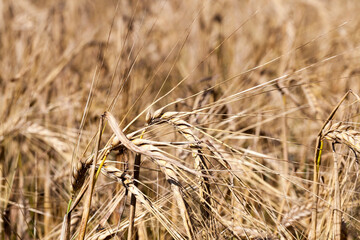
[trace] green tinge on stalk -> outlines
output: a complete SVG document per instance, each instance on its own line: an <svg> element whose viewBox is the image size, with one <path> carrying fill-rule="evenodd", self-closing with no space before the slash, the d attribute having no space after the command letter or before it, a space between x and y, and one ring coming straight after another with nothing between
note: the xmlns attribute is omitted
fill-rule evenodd
<svg viewBox="0 0 360 240"><path fill-rule="evenodd" d="M323 147L323 140L320 140L320 146L318 152L316 167L317 167L317 175L319 172L319 170L321 162L321 158Z"/></svg>
<svg viewBox="0 0 360 240"><path fill-rule="evenodd" d="M71 198L68 203L67 210L66 214L67 213L68 214L71 208L72 200L72 198Z"/></svg>
<svg viewBox="0 0 360 240"><path fill-rule="evenodd" d="M95 176L95 182L97 180L99 175L101 171L101 169L103 166L108 155L109 154L105 154L99 166Z"/></svg>
<svg viewBox="0 0 360 240"><path fill-rule="evenodd" d="M99 175L101 171L101 169L103 166L107 157L110 152L106 152L108 153L105 153L102 161L99 166L95 176L95 181L97 180ZM107 123L108 122L104 123L104 128L103 126L102 134L104 133Z"/></svg>

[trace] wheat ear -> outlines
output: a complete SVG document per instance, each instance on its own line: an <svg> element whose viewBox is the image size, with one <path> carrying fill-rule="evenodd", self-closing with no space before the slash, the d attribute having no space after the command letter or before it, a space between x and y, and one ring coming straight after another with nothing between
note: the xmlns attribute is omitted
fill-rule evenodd
<svg viewBox="0 0 360 240"><path fill-rule="evenodd" d="M356 154L360 153L360 132L353 130L351 126L347 125L343 125L342 121L334 124L332 124L329 122L325 127L322 134L324 138L331 141L331 142L344 144L345 145L352 149L355 154Z"/></svg>
<svg viewBox="0 0 360 240"><path fill-rule="evenodd" d="M212 206L210 197L211 195L209 180L207 176L209 176L208 168L206 164L204 155L202 151L201 141L192 131L192 125L181 119L177 117L178 113L176 112L171 112L163 113L163 108L154 113L154 116L151 116L151 119L147 118L148 124L165 122L173 126L187 141L192 142L190 146L194 160L194 169L200 173L198 177L199 193L201 205L201 213L204 220L207 220L209 217L210 207Z"/></svg>
<svg viewBox="0 0 360 240"><path fill-rule="evenodd" d="M188 210L188 206L186 205L181 192L181 185L178 179L174 165L172 164L173 160L170 158L163 155L160 150L153 146L145 143L142 139L137 139L130 141L120 129L114 117L111 113L107 112L104 114L108 121L110 126L116 135L116 136L123 145L132 152L150 157L157 165L159 165L161 170L165 175L168 181L171 185L171 189L172 189L180 211L181 216L182 216L185 228L188 235L189 239L193 239L194 232L190 217Z"/></svg>

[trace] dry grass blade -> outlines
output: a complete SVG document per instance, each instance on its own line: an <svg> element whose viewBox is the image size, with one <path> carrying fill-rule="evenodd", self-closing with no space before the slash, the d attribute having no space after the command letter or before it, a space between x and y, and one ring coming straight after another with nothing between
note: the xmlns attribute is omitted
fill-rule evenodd
<svg viewBox="0 0 360 240"><path fill-rule="evenodd" d="M338 169L339 163L337 153L336 153L334 144L333 142L332 146L334 162L334 186L335 184L334 193L334 199L335 197L333 209L334 213L334 239L337 240L341 240L341 231L342 215L341 200L339 182L339 174Z"/></svg>
<svg viewBox="0 0 360 240"><path fill-rule="evenodd" d="M90 176L90 183L89 185L87 197L84 204L84 208L81 222L79 234L78 238L79 240L83 240L85 237L87 224L90 211L91 204L94 186L95 186L95 172L98 154L102 133L103 127L103 117L101 117L100 120L98 133L98 137L95 150L95 154L93 160L93 165L91 169Z"/></svg>
<svg viewBox="0 0 360 240"><path fill-rule="evenodd" d="M128 149L135 152L135 153L144 155L149 157L155 161L159 165L161 170L165 175L169 183L170 183L182 217L187 234L189 239L193 239L194 232L191 220L189 214L188 209L183 198L181 191L180 183L176 174L176 171L174 167L171 163L175 161L169 158L164 156L154 147L150 145L140 146L136 146L141 144L141 139L137 139L138 143L137 145L132 142L128 140L124 133L120 129L117 124L115 119L111 113L107 112L104 114L108 121L110 126L122 144Z"/></svg>
<svg viewBox="0 0 360 240"><path fill-rule="evenodd" d="M70 230L71 222L71 213L66 213L63 219L62 226L62 227L59 240L66 240L70 239L70 234L71 228Z"/></svg>
<svg viewBox="0 0 360 240"><path fill-rule="evenodd" d="M124 185L136 198L143 206L144 208L155 216L167 230L171 235L175 239L180 239L178 240L184 239L179 233L172 228L170 223L168 219L156 208L156 204L153 204L134 184L134 182L131 176L119 170L114 167L105 165L101 170L102 173L106 176L124 184Z"/></svg>
<svg viewBox="0 0 360 240"><path fill-rule="evenodd" d="M108 239L114 236L118 233L120 233L124 231L128 226L129 225L127 221L123 222L122 222L120 226L116 226L116 227L104 229L100 230L88 239L90 240L103 240ZM136 222L140 222L146 217L147 213L145 212L138 216L137 216L135 220ZM173 238L176 239L178 238ZM182 239L184 239L183 237Z"/></svg>

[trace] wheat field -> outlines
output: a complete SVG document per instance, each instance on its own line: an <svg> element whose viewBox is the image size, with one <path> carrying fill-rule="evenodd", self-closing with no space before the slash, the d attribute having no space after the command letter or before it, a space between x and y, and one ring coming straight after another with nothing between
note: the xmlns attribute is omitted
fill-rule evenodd
<svg viewBox="0 0 360 240"><path fill-rule="evenodd" d="M0 239L137 239L141 240L196 239L360 239L360 182L358 178L360 149L360 69L358 65L360 54L360 2L355 0L314 0L195 1L65 0L61 1L49 0L2 0L0 7Z"/></svg>

